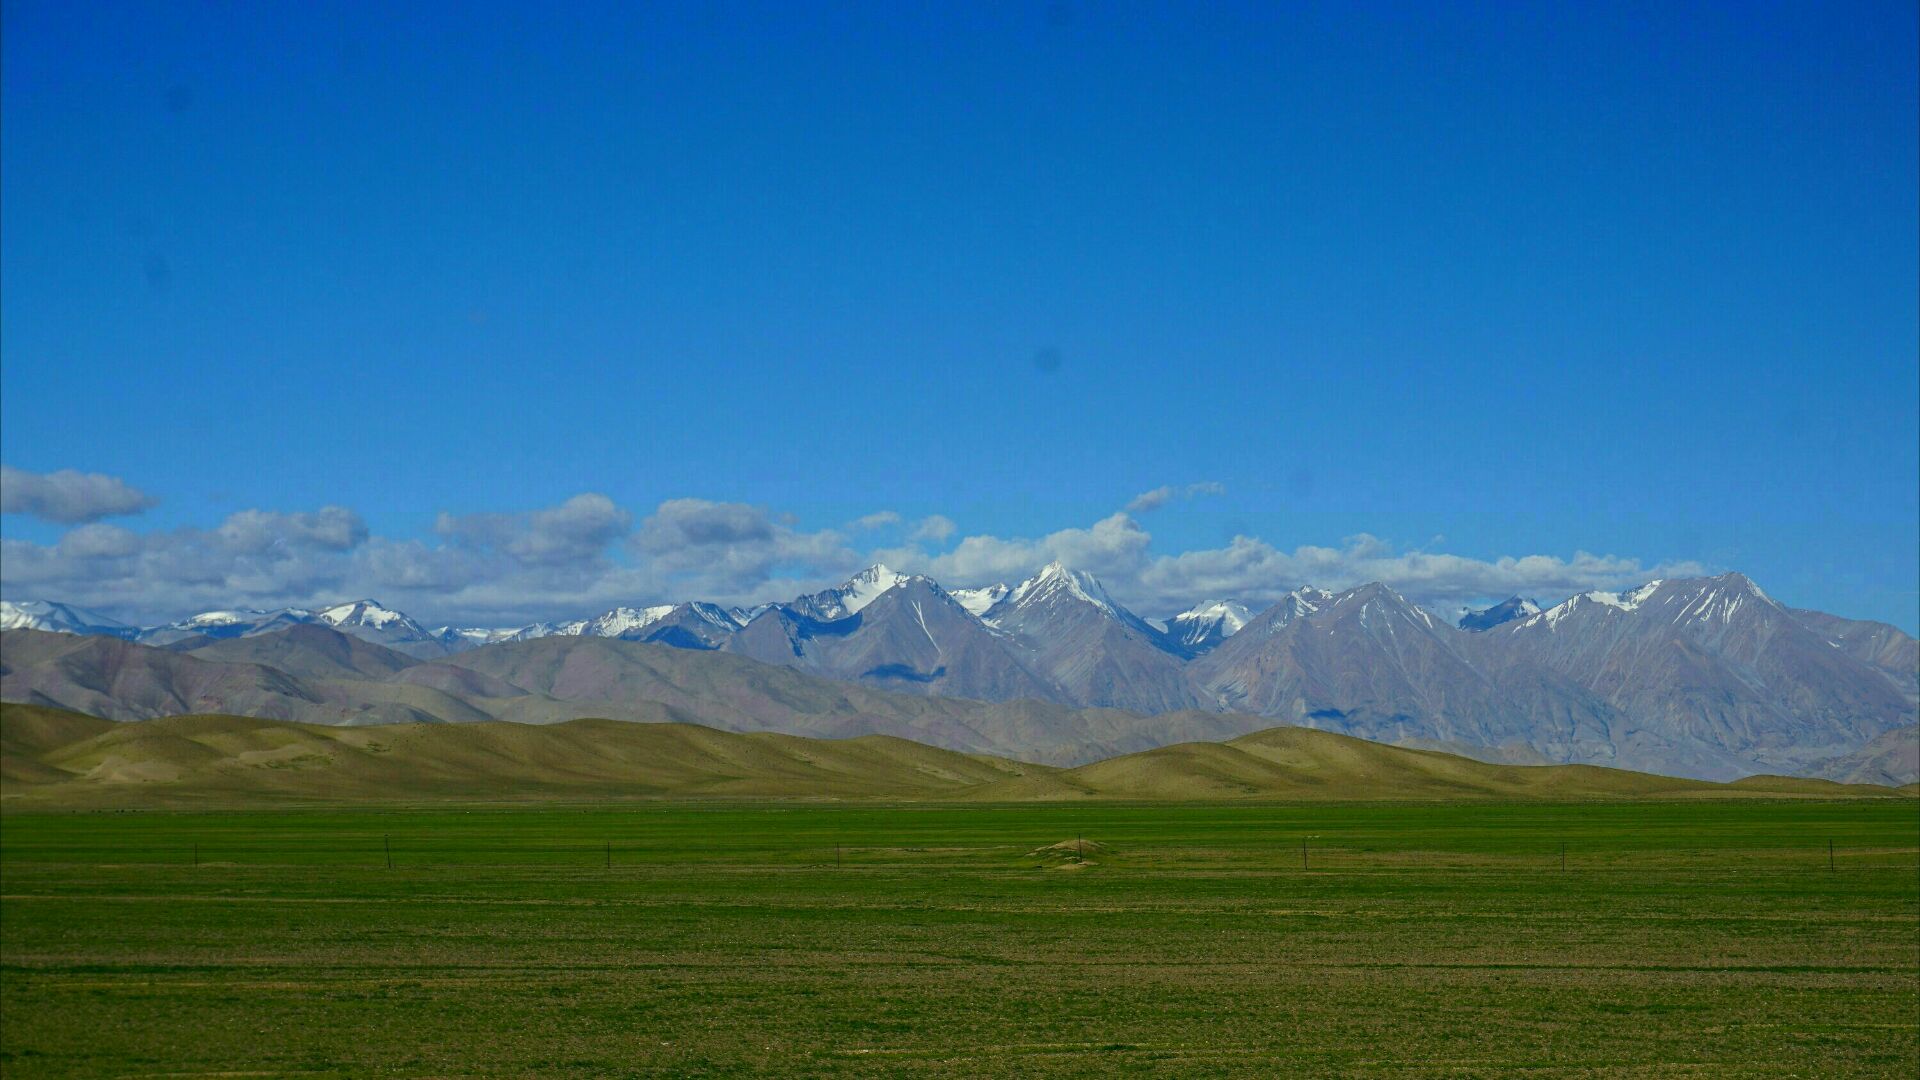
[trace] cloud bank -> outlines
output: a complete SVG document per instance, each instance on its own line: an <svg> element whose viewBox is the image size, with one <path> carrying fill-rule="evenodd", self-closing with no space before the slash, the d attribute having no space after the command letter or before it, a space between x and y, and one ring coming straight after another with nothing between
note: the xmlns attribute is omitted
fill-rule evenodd
<svg viewBox="0 0 1920 1080"><path fill-rule="evenodd" d="M137 514L157 504L157 500L118 478L102 474L81 472L69 469L46 474L39 474L0 464L0 513L30 515L52 523L69 525L95 522L107 517Z"/></svg>
<svg viewBox="0 0 1920 1080"><path fill-rule="evenodd" d="M52 544L0 536L0 593L9 599L56 599L103 610L135 622L155 622L213 608L314 606L371 595L428 621L500 626L593 613L612 606L689 599L744 604L783 599L830 584L877 560L958 588L1019 579L1055 559L1099 576L1117 598L1145 615L1166 615L1202 600L1233 598L1259 605L1305 584L1338 589L1377 579L1441 614L1518 593L1550 602L1584 589L1625 587L1653 577L1703 573L1707 568L1688 562L1654 565L1616 555L1524 555L1488 559L1406 548L1363 533L1330 546L1279 547L1261 538L1238 535L1222 547L1161 553L1139 518L1180 499L1222 492L1218 484L1157 487L1096 522L1029 537L968 533L942 514L915 519L881 508L836 528L804 529L789 515L747 503L676 497L640 514L592 491L529 512L440 513L428 537L377 536L350 507L326 506L300 513L243 509L212 526L140 532L99 520L149 507L154 500L119 478L65 471L44 476L7 469L7 510L71 526Z"/></svg>

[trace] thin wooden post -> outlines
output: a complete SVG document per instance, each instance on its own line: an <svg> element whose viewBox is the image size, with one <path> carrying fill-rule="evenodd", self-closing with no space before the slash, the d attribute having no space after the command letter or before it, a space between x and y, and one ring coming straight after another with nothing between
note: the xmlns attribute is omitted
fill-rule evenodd
<svg viewBox="0 0 1920 1080"><path fill-rule="evenodd" d="M383 834L383 847L385 852L386 864L386 868L390 871L393 867L390 839L390 834Z"/></svg>
<svg viewBox="0 0 1920 1080"><path fill-rule="evenodd" d="M1308 842L1304 837L1301 842L1301 852L1302 870L1308 870Z"/></svg>
<svg viewBox="0 0 1920 1080"><path fill-rule="evenodd" d="M1829 842L1829 869L1830 873L1835 871L1834 854L1834 842L1830 837Z"/></svg>
<svg viewBox="0 0 1920 1080"><path fill-rule="evenodd" d="M1564 873L1566 869L1566 844L1563 840L1560 845L1560 870Z"/></svg>
<svg viewBox="0 0 1920 1080"><path fill-rule="evenodd" d="M1076 856L1084 862L1084 853L1083 838L1077 835L1076 838Z"/></svg>
<svg viewBox="0 0 1920 1080"><path fill-rule="evenodd" d="M611 864L611 847L610 840L606 841L605 863L605 867L610 870Z"/></svg>

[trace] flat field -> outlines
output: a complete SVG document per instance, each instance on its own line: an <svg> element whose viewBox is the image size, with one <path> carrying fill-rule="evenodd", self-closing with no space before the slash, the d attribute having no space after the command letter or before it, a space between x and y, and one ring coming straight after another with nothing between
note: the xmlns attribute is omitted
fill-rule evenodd
<svg viewBox="0 0 1920 1080"><path fill-rule="evenodd" d="M9 1076L1173 1075L1908 1076L1920 1071L1920 802L1897 800L1448 805L1109 805L637 804L577 807L4 814L0 819L0 1071Z"/></svg>

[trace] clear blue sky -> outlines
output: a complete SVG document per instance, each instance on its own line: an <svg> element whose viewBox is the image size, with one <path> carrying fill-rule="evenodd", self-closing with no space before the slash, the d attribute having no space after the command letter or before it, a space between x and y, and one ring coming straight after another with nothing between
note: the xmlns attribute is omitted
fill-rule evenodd
<svg viewBox="0 0 1920 1080"><path fill-rule="evenodd" d="M96 5L8 0L0 113L0 452L14 469L109 473L160 500L121 525L141 533L215 525L234 510L352 507L378 537L430 538L435 513L527 512L591 490L640 516L684 496L770 508L806 531L881 509L953 518L963 534L1029 537L1093 523L1149 487L1207 481L1225 488L1152 517L1155 551L1215 548L1244 533L1289 550L1361 533L1470 558L1587 552L1744 570L1783 600L1917 628L1920 602L1920 178L1915 5L1244 5L644 5ZM62 526L13 513L7 536L52 545Z"/></svg>

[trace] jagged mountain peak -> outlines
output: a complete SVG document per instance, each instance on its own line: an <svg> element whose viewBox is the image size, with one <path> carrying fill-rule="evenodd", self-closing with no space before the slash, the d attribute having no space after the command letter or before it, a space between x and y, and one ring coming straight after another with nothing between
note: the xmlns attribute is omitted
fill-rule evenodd
<svg viewBox="0 0 1920 1080"><path fill-rule="evenodd" d="M1472 632L1482 632L1512 621L1529 618L1540 613L1542 609L1536 601L1516 595L1500 603L1484 609L1465 611L1457 622L1458 628Z"/></svg>
<svg viewBox="0 0 1920 1080"><path fill-rule="evenodd" d="M854 615L883 593L911 577L882 564L875 564L851 576L841 585L795 599L784 606L796 613L821 622L834 622Z"/></svg>
<svg viewBox="0 0 1920 1080"><path fill-rule="evenodd" d="M1025 606L1062 599L1075 600L1091 604L1117 617L1123 617L1124 608L1112 598L1100 581L1089 573L1072 569L1060 561L1049 563L1036 574L1013 588L1002 604L1009 606Z"/></svg>
<svg viewBox="0 0 1920 1080"><path fill-rule="evenodd" d="M1785 615L1791 614L1742 573L1731 572L1713 577L1674 579L1655 579L1634 588L1618 592L1594 589L1577 594L1558 605L1512 623L1512 632L1554 631L1565 619L1576 617L1614 618L1639 612L1644 617L1659 617L1675 625L1693 622L1729 622L1741 611L1770 611Z"/></svg>
<svg viewBox="0 0 1920 1080"><path fill-rule="evenodd" d="M401 612L387 607L377 600L367 598L322 609L315 614L318 620L331 626L354 625L382 628L397 624L413 626L413 620Z"/></svg>
<svg viewBox="0 0 1920 1080"><path fill-rule="evenodd" d="M53 632L110 636L132 636L136 629L102 614L77 606L46 600L12 601L0 600L0 630L31 629Z"/></svg>
<svg viewBox="0 0 1920 1080"><path fill-rule="evenodd" d="M1205 601L1166 620L1165 633L1183 647L1195 653L1210 649L1238 632L1254 618L1254 613L1248 605L1236 600Z"/></svg>
<svg viewBox="0 0 1920 1080"><path fill-rule="evenodd" d="M993 606L1003 600L1011 591L1010 587L1001 582L976 588L949 590L949 595L964 608L976 617L984 616Z"/></svg>

